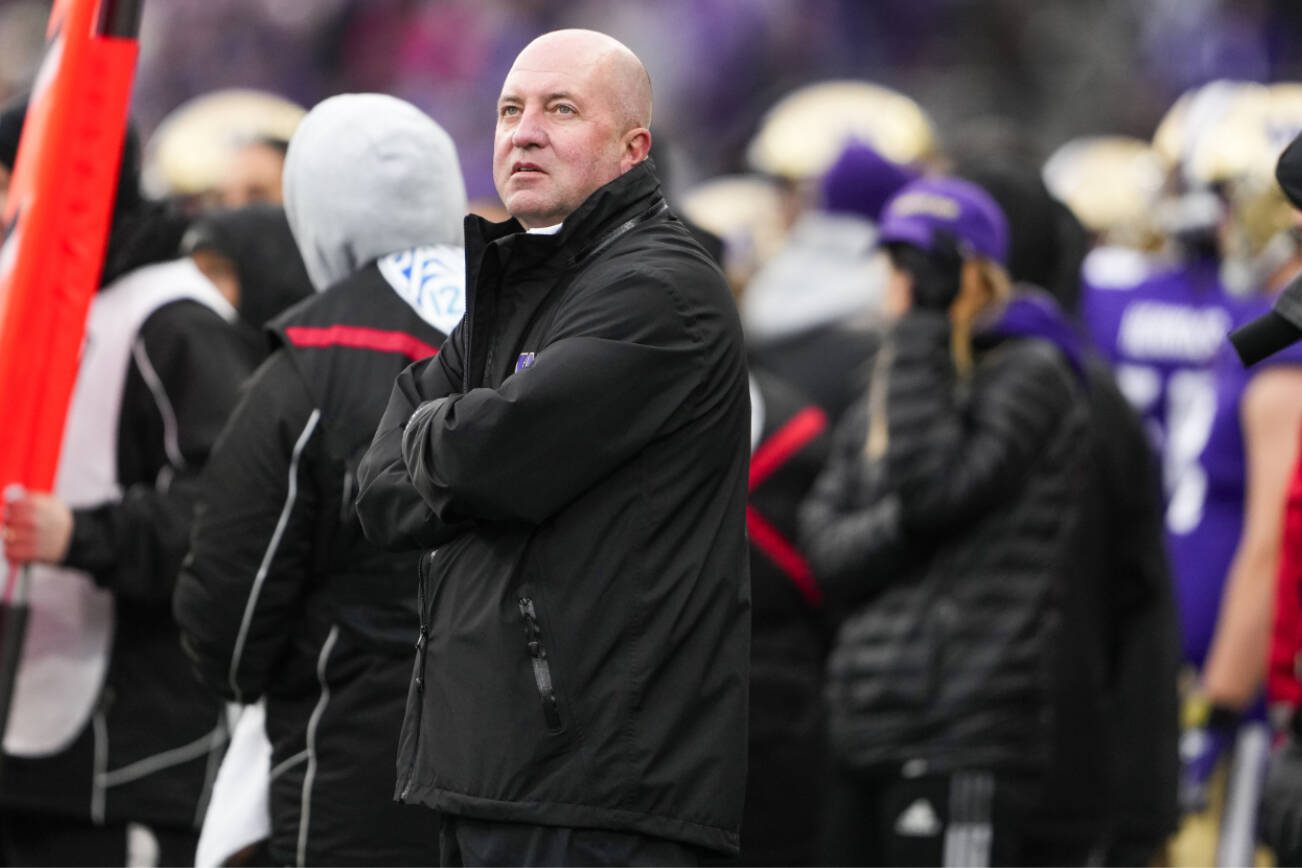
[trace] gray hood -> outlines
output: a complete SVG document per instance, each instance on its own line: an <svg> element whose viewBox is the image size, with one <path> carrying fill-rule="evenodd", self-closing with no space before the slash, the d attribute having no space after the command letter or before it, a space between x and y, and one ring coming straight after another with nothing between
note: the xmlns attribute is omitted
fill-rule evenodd
<svg viewBox="0 0 1302 868"><path fill-rule="evenodd" d="M741 298L742 321L751 340L777 340L835 322L870 323L879 319L889 271L885 260L874 256L877 238L875 225L857 216L812 211L803 215L790 231L786 244L752 279Z"/></svg>
<svg viewBox="0 0 1302 868"><path fill-rule="evenodd" d="M384 255L427 245L463 246L463 218L467 210L466 195L455 146L446 131L417 108L392 96L376 94L347 94L323 100L305 116L290 142L284 171L284 206L298 247L316 291L322 291Z"/></svg>

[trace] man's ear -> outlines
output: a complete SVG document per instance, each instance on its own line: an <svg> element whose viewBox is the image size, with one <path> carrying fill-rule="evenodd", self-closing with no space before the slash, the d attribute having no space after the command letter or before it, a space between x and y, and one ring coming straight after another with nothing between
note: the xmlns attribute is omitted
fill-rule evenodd
<svg viewBox="0 0 1302 868"><path fill-rule="evenodd" d="M650 153L651 145L651 134L648 129L640 127L629 131L623 138L623 150L621 160L621 174L629 170L646 159Z"/></svg>

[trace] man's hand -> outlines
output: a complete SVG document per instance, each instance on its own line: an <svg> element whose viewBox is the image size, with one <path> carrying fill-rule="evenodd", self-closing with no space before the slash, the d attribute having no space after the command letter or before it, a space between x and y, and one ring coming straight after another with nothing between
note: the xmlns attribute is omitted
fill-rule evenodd
<svg viewBox="0 0 1302 868"><path fill-rule="evenodd" d="M7 494L4 505L3 524L3 536L5 556L12 561L20 563L35 562L51 564L62 563L67 554L72 534L73 517L70 509L59 499L52 494L14 491Z"/></svg>

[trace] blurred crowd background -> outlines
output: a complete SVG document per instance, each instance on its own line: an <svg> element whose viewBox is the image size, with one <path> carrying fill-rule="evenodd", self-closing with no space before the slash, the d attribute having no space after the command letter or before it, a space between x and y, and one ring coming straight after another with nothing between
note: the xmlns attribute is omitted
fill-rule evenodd
<svg viewBox="0 0 1302 868"><path fill-rule="evenodd" d="M839 569L827 555L815 480L852 479L875 459L855 419L875 414L867 374L905 332L887 314L892 274L908 271L884 232L889 200L910 183L948 195L964 187L925 185L950 172L983 185L1009 219L991 295L1014 303L981 328L988 347L1029 338L1056 346L1073 375L1073 413L1089 415L1088 438L1068 438L1086 472L1060 508L1028 503L1029 514L1057 522L1062 574L1031 556L1036 592L1021 599L1030 624L1058 626L1005 656L1030 670L1051 662L1053 696L1034 695L1017 713L1053 738L1041 758L1045 795L1014 806L1029 830L1020 862L1037 864L1247 864L1259 831L1284 863L1302 856L1302 533L1302 348L1247 373L1222 340L1227 330L1262 315L1283 286L1302 274L1302 217L1275 184L1275 159L1302 128L1302 84L1302 47L1302 2L1289 0L282 0L146 0L132 113L143 148L144 192L166 203L182 241L154 231L163 257L189 256L237 312L245 341L262 353L261 327L309 289L306 273L255 272L291 261L296 240L277 205L286 145L306 110L335 93L378 92L405 99L434 117L456 143L471 210L501 218L490 171L494 105L506 71L537 34L573 26L606 31L643 58L655 84L654 157L674 206L724 268L739 299L761 412L753 456L791 420L818 418L818 435L767 490L752 479L751 505L770 511L796 558L778 558L751 539L754 605L750 779L742 861L760 864L904 864L902 856L828 855L827 842L856 845L868 795L925 829L928 817L910 817L915 791L847 787L821 771L837 657L863 659L843 620L877 602L834 600ZM0 0L0 104L24 95L40 63L50 2ZM981 652L1002 648L1011 631L964 606L951 615ZM1261 421L1241 410L1266 369L1288 380ZM857 447L844 467L827 457L839 421ZM1271 681L1272 728L1259 695L1271 632ZM874 744L880 708L846 725ZM845 807L847 832L819 814L822 804ZM186 110L219 92L229 101L205 114ZM1254 816L1263 788L1274 794L1260 829Z"/></svg>
<svg viewBox="0 0 1302 868"><path fill-rule="evenodd" d="M1041 161L1054 147L1076 136L1103 131L1148 136L1174 98L1190 87L1218 78L1264 81L1302 78L1302 5L1286 0L875 0L477 0L170 0L145 4L135 114L146 138L167 113L199 93L235 86L271 90L307 106L337 91L381 91L407 99L441 120L459 146L471 199L491 195L489 112L510 61L534 34L576 24L610 33L643 57L656 84L656 130L677 144L676 185L742 169L745 147L765 109L784 93L811 81L839 77L864 78L903 91L924 105L946 137L958 139L1004 120L1022 126ZM0 98L22 90L39 59L50 3L39 0L0 0Z"/></svg>

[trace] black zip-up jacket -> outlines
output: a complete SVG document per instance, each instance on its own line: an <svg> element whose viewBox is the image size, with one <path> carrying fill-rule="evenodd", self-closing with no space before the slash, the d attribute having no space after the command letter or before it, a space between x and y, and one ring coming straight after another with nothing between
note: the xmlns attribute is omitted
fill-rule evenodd
<svg viewBox="0 0 1302 868"><path fill-rule="evenodd" d="M643 163L591 195L555 236L523 234L518 224L467 219L467 314L436 358L402 373L360 472L359 514L368 537L387 546L437 548L422 561L422 644L401 739L398 796L455 814L481 819L632 831L735 854L745 781L749 608L745 515L748 455L748 390L738 317L722 275L664 203L651 167Z"/></svg>
<svg viewBox="0 0 1302 868"><path fill-rule="evenodd" d="M1039 340L1008 340L979 354L970 382L957 383L949 351L949 325L945 314L916 309L899 320L875 366L867 400L853 408L839 431L831 462L802 513L802 529L814 568L832 603L845 614L829 662L827 691L831 746L842 764L885 771L910 761L923 761L929 773L942 774L965 768L1042 774L1049 754L1049 655L1056 612L1054 590L1076 513L1073 491L1085 443L1083 398L1057 349ZM885 444L875 461L866 458L870 421L882 416Z"/></svg>
<svg viewBox="0 0 1302 868"><path fill-rule="evenodd" d="M67 565L89 572L99 585L113 592L116 622L106 680L91 721L66 751L36 759L6 756L0 776L0 801L8 808L70 815L98 822L134 821L178 828L198 827L227 736L224 704L196 681L179 645L179 632L171 614L171 595L186 547L201 469L238 396L238 387L252 366L237 332L215 312L195 300L179 300L160 307L142 324L127 372L118 418L104 420L118 429L118 471L123 490L122 499L75 511Z"/></svg>
<svg viewBox="0 0 1302 868"><path fill-rule="evenodd" d="M272 326L279 347L252 379L208 464L188 561L177 587L174 606L187 648L205 682L229 700L248 703L265 696L267 734L272 745L271 854L278 864L430 864L437 861L437 822L429 811L393 804L394 764L417 628L416 581L418 553L385 553L364 539L353 511L356 467L374 431L395 376L413 360L433 354L444 337L401 300L373 264L282 315Z"/></svg>

